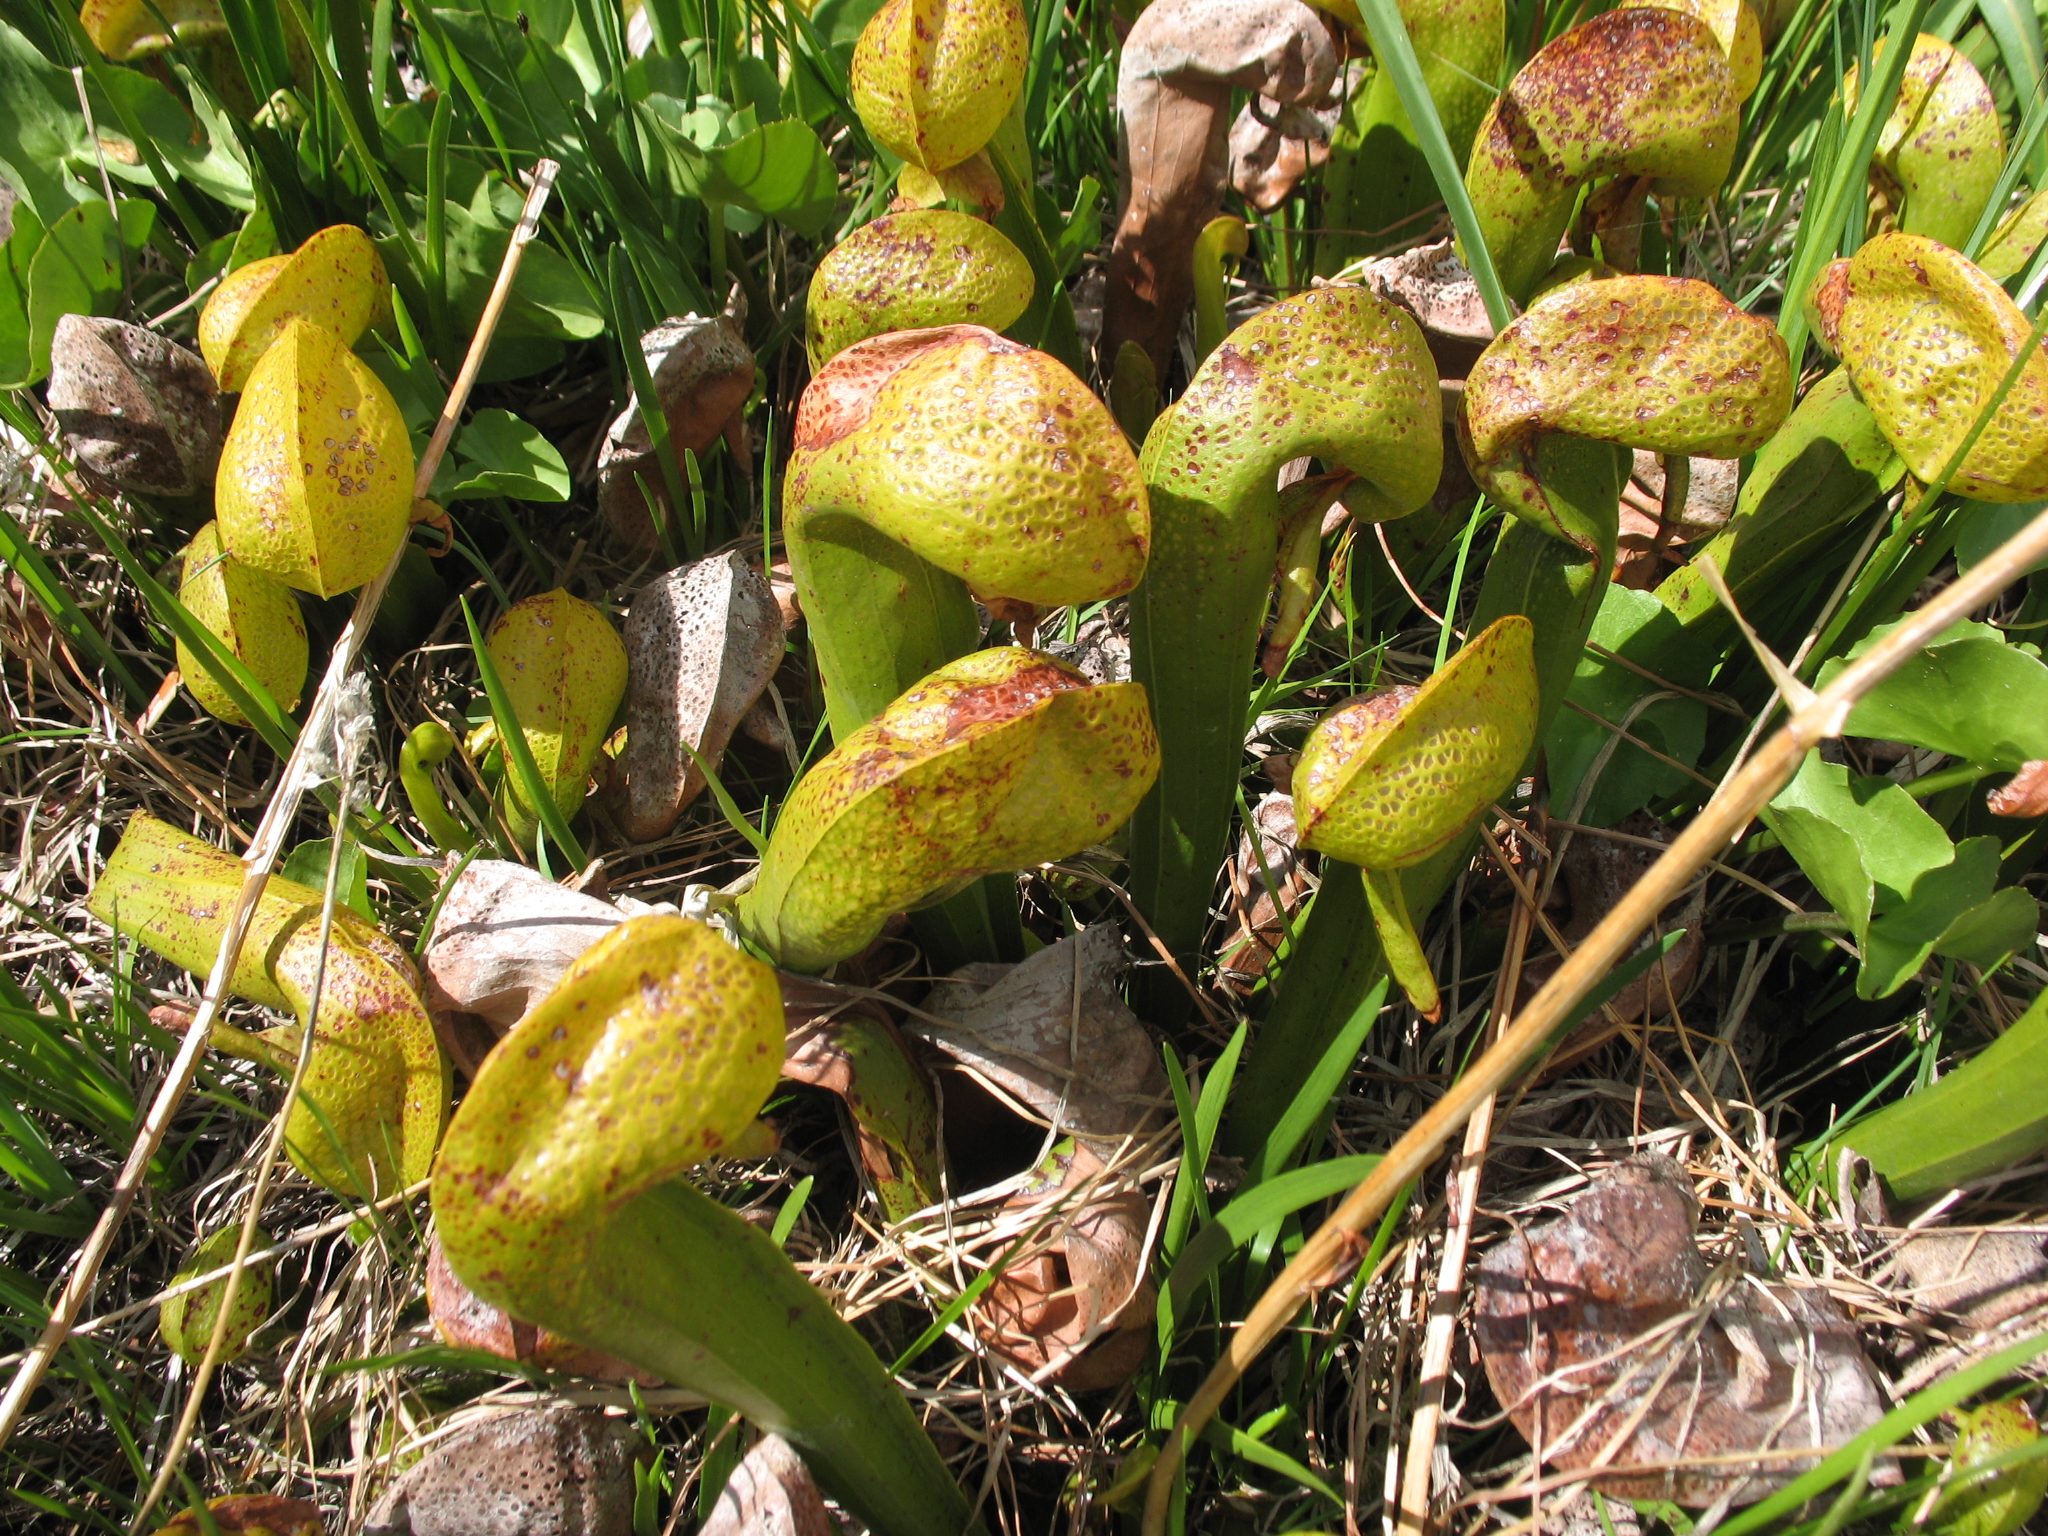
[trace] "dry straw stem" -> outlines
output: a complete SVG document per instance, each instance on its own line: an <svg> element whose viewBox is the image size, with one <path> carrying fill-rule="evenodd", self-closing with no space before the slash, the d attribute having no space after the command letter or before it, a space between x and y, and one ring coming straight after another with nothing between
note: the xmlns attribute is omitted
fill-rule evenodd
<svg viewBox="0 0 2048 1536"><path fill-rule="evenodd" d="M1404 1133L1369 1176L1353 1190L1261 1296L1212 1372L1181 1413L1150 1474L1143 1536L1164 1536L1171 1497L1188 1441L1204 1427L1242 1374L1319 1289L1346 1274L1367 1226L1382 1214L1393 1195L1422 1174L1477 1108L1513 1080L1541 1051L1580 999L1621 961L1636 938L1703 868L1740 835L1758 811L1789 781L1810 749L1839 735L1853 705L1935 637L1999 594L2048 554L2048 512L2042 512L1986 559L1921 607L1802 706L1716 794L1663 854L1558 969L1496 1043ZM1975 432L1956 450L1957 463L1975 440ZM2033 350L2031 342L2015 360L2014 374Z"/></svg>
<svg viewBox="0 0 2048 1536"><path fill-rule="evenodd" d="M334 735L337 701L404 550L403 540L380 575L362 589L352 615L335 644L331 660L279 783L244 857L248 869L196 1015L150 1107L97 1223L81 1248L45 1328L23 1360L0 1403L0 1447L11 1439L37 1386L41 1383L92 1291L98 1273L192 1079L216 1019L257 902L281 852L305 790L317 782L305 763L310 751L325 748ZM537 232L539 217L560 168L555 161L542 159L532 175L529 194L473 340L428 447L417 465L414 498L423 499L453 434L508 296L525 248ZM245 1229L236 1262L245 1263L250 1234ZM289 1095L278 1115L290 1109Z"/></svg>

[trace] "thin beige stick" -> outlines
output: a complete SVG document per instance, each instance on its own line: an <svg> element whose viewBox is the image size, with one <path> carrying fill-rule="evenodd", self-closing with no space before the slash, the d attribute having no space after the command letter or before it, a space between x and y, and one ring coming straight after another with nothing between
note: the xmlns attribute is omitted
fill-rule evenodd
<svg viewBox="0 0 2048 1536"><path fill-rule="evenodd" d="M293 824L301 796L315 781L306 762L316 743L323 751L333 735L337 700L403 552L402 543L381 574L365 586L334 648L333 656L273 795L244 856L245 876L194 1020L150 1106L98 1222L82 1246L49 1320L0 1399L0 1447L18 1428L31 1395L44 1378L89 1297L119 1229L191 1083L217 1017L258 900ZM536 167L528 199L472 345L415 477L415 500L423 497L449 441L511 288L524 247L537 231L539 214L560 167L545 158Z"/></svg>
<svg viewBox="0 0 2048 1536"><path fill-rule="evenodd" d="M1431 1524L1430 1501L1435 1450L1441 1430L1444 1393L1452 1354L1478 1188L1491 1135L1496 1098L1488 1095L1467 1124L1461 1154L1449 1181L1445 1242L1430 1307L1420 1365L1418 1398L1404 1467L1397 1536L1423 1536ZM1536 909L1530 896L1524 892L1515 907L1493 1001L1491 1034L1497 1039L1520 985L1521 968Z"/></svg>
<svg viewBox="0 0 2048 1536"><path fill-rule="evenodd" d="M1342 1263L1397 1191L1424 1171L1480 1104L1514 1079L1565 1021L1578 1001L1620 962L1634 941L1705 864L1731 843L1792 776L1813 746L1840 735L1853 705L1938 635L2004 590L2048 554L2048 512L2040 513L1998 549L1906 618L1801 708L1723 785L1667 850L1554 973L1510 1029L1406 1131L1368 1177L1350 1193L1267 1289L1231 1340L1228 1350L1181 1413L1150 1474L1143 1536L1163 1536L1172 1491L1190 1439L1205 1426L1241 1375L1320 1288L1345 1271Z"/></svg>

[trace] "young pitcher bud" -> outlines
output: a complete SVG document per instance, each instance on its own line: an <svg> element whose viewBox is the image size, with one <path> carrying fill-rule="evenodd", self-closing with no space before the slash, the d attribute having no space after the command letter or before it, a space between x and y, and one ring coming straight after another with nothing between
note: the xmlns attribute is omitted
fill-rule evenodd
<svg viewBox="0 0 2048 1536"><path fill-rule="evenodd" d="M855 108L874 139L903 160L935 174L966 160L986 144L1009 113L1025 77L1030 35L1018 0L887 0L862 31L852 60L851 81Z"/></svg>
<svg viewBox="0 0 2048 1536"><path fill-rule="evenodd" d="M249 378L219 463L215 506L222 540L241 562L288 585L324 598L354 589L380 573L404 537L412 506L413 455L403 419L387 388L334 332L294 318L265 353Z"/></svg>
<svg viewBox="0 0 2048 1536"><path fill-rule="evenodd" d="M208 1348L228 1286L224 1276L163 1302L158 1325L165 1344L187 1364L198 1364ZM273 1263L246 1264L237 1287L219 1361L233 1361L246 1351L250 1337L268 1316L271 1304ZM231 1264L239 1243L240 1223L219 1229L203 1241L173 1278L173 1285ZM260 1229L255 1235L254 1250L268 1246L269 1238Z"/></svg>
<svg viewBox="0 0 2048 1536"><path fill-rule="evenodd" d="M222 547L216 521L201 527L185 552L179 598L199 624L215 636L250 670L283 710L295 709L300 699L308 670L309 652L307 634L297 599L288 588L235 559ZM252 723L215 678L208 662L177 640L176 661L187 689L206 712L231 725L248 726Z"/></svg>
<svg viewBox="0 0 2048 1536"><path fill-rule="evenodd" d="M1970 1467L2038 1441L2041 1431L2025 1402L2013 1398L1956 1414L1958 1433L1953 1445L1954 1481L1930 1515L1928 1526L1940 1536L2008 1536L2029 1520L2048 1491L2048 1459L2037 1459L1992 1472L1971 1474Z"/></svg>
<svg viewBox="0 0 2048 1536"><path fill-rule="evenodd" d="M259 360L293 320L305 320L336 335L344 347L352 347L368 326L390 307L389 283L381 257L368 235L358 227L340 224L317 232L295 252L250 262L224 277L203 310L198 328L200 349L224 393L242 390Z"/></svg>
<svg viewBox="0 0 2048 1536"><path fill-rule="evenodd" d="M799 783L780 814L754 888L740 901L739 918L746 931L789 970L818 971L868 944L889 916L943 896L979 876L1063 859L1109 836L1130 815L1159 772L1158 747L1143 687L1135 682L1092 687L1078 671L1037 651L1010 647L977 652L939 669L846 739Z"/></svg>
<svg viewBox="0 0 2048 1536"><path fill-rule="evenodd" d="M559 589L520 600L493 625L485 641L541 776L565 817L574 815L582 803L589 778L626 690L629 661L623 644L603 612ZM508 765L499 799L516 831L528 837L538 817L516 772Z"/></svg>

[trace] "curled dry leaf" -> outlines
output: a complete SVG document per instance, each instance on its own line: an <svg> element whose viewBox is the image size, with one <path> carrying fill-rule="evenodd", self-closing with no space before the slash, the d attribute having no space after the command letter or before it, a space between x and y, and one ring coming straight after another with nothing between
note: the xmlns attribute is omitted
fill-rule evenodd
<svg viewBox="0 0 2048 1536"><path fill-rule="evenodd" d="M1364 264L1359 281L1376 294L1405 308L1419 325L1444 379L1463 379L1495 333L1476 282L1457 254L1453 242L1448 239Z"/></svg>
<svg viewBox="0 0 2048 1536"><path fill-rule="evenodd" d="M554 986L573 959L630 915L619 906L566 888L525 865L480 858L469 864L445 894L432 939L422 959L425 1000L445 1032L448 1014L479 1015L498 1035L514 1027ZM472 1076L474 1062L463 1063Z"/></svg>
<svg viewBox="0 0 2048 1536"><path fill-rule="evenodd" d="M648 1387L660 1385L660 1379L604 1352L585 1348L546 1329L515 1318L474 1294L447 1264L437 1233L429 1239L425 1283L430 1316L437 1333L448 1345L501 1357L541 1369L608 1382L635 1382Z"/></svg>
<svg viewBox="0 0 2048 1536"><path fill-rule="evenodd" d="M210 1500L205 1508L213 1529L225 1536L324 1536L325 1527L317 1505L307 1501L266 1494L243 1494ZM159 1530L156 1536L199 1536L209 1528L196 1511L187 1508Z"/></svg>
<svg viewBox="0 0 2048 1536"><path fill-rule="evenodd" d="M1050 1192L1013 1198L1010 1208L1029 1207L1072 1196L1078 1202L1054 1224L1049 1245L1018 1255L986 1292L972 1319L986 1341L1028 1372L1049 1370L1049 1378L1074 1391L1106 1390L1122 1385L1139 1369L1151 1348L1157 1290L1142 1272L1149 1205L1141 1191L1127 1188L1106 1195L1089 1189L1104 1174L1102 1166L1084 1145L1060 1160L1060 1177Z"/></svg>
<svg viewBox="0 0 2048 1536"><path fill-rule="evenodd" d="M1075 1202L1043 1248L1019 1256L990 1288L976 1318L989 1342L1025 1369L1036 1371L1060 1361L1052 1377L1076 1391L1111 1387L1127 1379L1143 1359L1156 1294L1143 1275L1148 1203L1137 1189L1094 1190L1120 1145L1159 1121L1168 1092L1156 1049L1116 987L1124 959L1116 926L1098 923L1015 965L971 964L934 988L922 1010L950 1023L918 1022L916 1031L953 1058L1077 1140L1053 1187L1016 1196L1009 1208L1028 1210L1062 1198Z"/></svg>
<svg viewBox="0 0 2048 1536"><path fill-rule="evenodd" d="M680 474L683 449L701 455L723 437L743 475L751 471L751 456L743 413L755 379L755 357L729 320L691 314L665 320L642 338L642 348ZM673 517L660 467L636 395L609 427L599 456L599 500L612 531L629 546L647 551L659 547L658 533L643 488Z"/></svg>
<svg viewBox="0 0 2048 1536"><path fill-rule="evenodd" d="M1604 1466L1593 1486L1630 1499L1666 1499L1688 1508L1755 1501L1809 1469L1817 1458L1776 1455L1756 1461L1655 1469L1643 1464L1837 1446L1879 1421L1888 1405L1862 1353L1856 1329L1824 1293L1740 1275L1710 1286L1710 1266L1694 1240L1699 1208L1681 1167L1663 1157L1642 1154L1604 1172L1557 1221L1511 1233L1485 1256L1477 1279L1476 1333L1492 1388L1543 1464L1570 1471ZM1872 1482L1897 1482L1896 1470L1881 1465Z"/></svg>
<svg viewBox="0 0 2048 1536"><path fill-rule="evenodd" d="M74 460L85 471L121 491L160 496L190 496L212 482L223 442L218 396L211 373L200 356L145 327L69 313L58 320L52 340L48 402Z"/></svg>
<svg viewBox="0 0 2048 1536"><path fill-rule="evenodd" d="M1286 103L1260 98L1244 105L1230 128L1228 143L1231 185L1260 211L1270 212L1286 199L1304 174L1328 161L1330 141L1342 110L1342 102Z"/></svg>
<svg viewBox="0 0 2048 1536"><path fill-rule="evenodd" d="M1227 110L1235 87L1281 106L1323 102L1336 79L1341 55L1328 21L1301 0L1159 0L1142 12L1125 41L1119 66L1118 99L1123 207L1110 258L1098 360L1105 377L1114 372L1118 352L1127 340L1144 348L1161 379L1169 369L1182 317L1192 296L1194 240L1220 209L1230 166Z"/></svg>
<svg viewBox="0 0 2048 1536"><path fill-rule="evenodd" d="M779 1436L770 1433L757 1442L732 1472L710 1513L699 1528L699 1536L837 1536L840 1528L828 1510L810 1472L794 1448Z"/></svg>
<svg viewBox="0 0 2048 1536"><path fill-rule="evenodd" d="M933 988L921 1011L949 1021L945 1026L920 1019L912 1028L957 1061L990 1080L1107 1160L1126 1137L1140 1133L1161 1111L1168 1093L1157 1051L1134 1014L1124 1005L1116 984L1125 962L1117 928L1107 923L1094 925L1011 966L983 963L967 966Z"/></svg>
<svg viewBox="0 0 2048 1536"><path fill-rule="evenodd" d="M1255 848L1250 832L1241 833L1230 876L1234 912L1238 914L1238 930L1223 950L1222 968L1243 990L1264 974L1309 890L1301 858L1291 795L1284 791L1267 792L1252 809L1251 819L1260 840Z"/></svg>
<svg viewBox="0 0 2048 1536"><path fill-rule="evenodd" d="M784 625L770 585L737 553L728 551L657 578L635 598L624 630L629 673L626 703L626 745L611 795L613 815L629 840L650 841L664 836L705 786L704 772L682 747L685 742L716 772L733 732L767 686L784 652Z"/></svg>
<svg viewBox="0 0 2048 1536"><path fill-rule="evenodd" d="M522 1410L473 1422L440 1442L377 1502L364 1528L365 1536L632 1536L635 1463L647 1450L631 1422L559 1405Z"/></svg>
<svg viewBox="0 0 2048 1536"><path fill-rule="evenodd" d="M1638 938L1631 956L1660 943L1665 935L1682 928L1685 932L1669 953L1609 999L1606 1009L1588 1019L1562 1041L1545 1070L1554 1075L1597 1049L1619 1031L1609 1017L1634 1023L1671 1017L1691 990L1703 955L1704 886L1696 885L1676 907L1667 910ZM1660 848L1625 842L1591 832L1573 833L1563 855L1559 879L1569 904L1569 917L1560 924L1559 935L1573 948L1597 926L1660 856ZM1669 840L1669 831L1654 817L1637 811L1615 830L1661 846ZM1520 996L1530 998L1558 967L1558 956L1549 953L1524 964Z"/></svg>
<svg viewBox="0 0 2048 1536"><path fill-rule="evenodd" d="M1994 815L2033 818L2048 814L2048 760L2030 760L2005 784L1989 792L1986 805Z"/></svg>

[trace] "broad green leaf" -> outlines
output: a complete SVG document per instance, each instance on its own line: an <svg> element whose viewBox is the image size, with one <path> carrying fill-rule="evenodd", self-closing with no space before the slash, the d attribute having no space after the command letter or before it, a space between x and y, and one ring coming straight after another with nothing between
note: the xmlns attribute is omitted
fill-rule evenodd
<svg viewBox="0 0 2048 1536"><path fill-rule="evenodd" d="M342 849L336 895L337 902L374 925L377 916L370 902L367 883L368 863L360 845L351 840L345 840ZM279 866L279 872L284 878L324 893L333 848L332 839L323 837L298 844L286 856Z"/></svg>
<svg viewBox="0 0 2048 1536"><path fill-rule="evenodd" d="M18 388L35 379L28 294L30 265L45 233L43 224L26 202L15 203L12 234L0 249L0 388Z"/></svg>
<svg viewBox="0 0 2048 1536"><path fill-rule="evenodd" d="M140 199L123 200L117 213L102 200L79 204L57 219L39 245L29 267L28 300L30 358L33 376L39 379L49 372L51 345L57 322L64 314L110 315L116 310L123 288L123 246L139 251L153 226L156 205Z"/></svg>
<svg viewBox="0 0 2048 1536"><path fill-rule="evenodd" d="M2006 642L1998 630L1984 624L1964 623L1951 628L1870 691L1850 712L1847 733L1902 742L1947 753L1969 762L2014 769L2027 760L2048 758L2048 668L2030 651ZM1818 684L1824 688L1845 665L1896 629L1896 623L1878 627L1845 657L1822 668Z"/></svg>
<svg viewBox="0 0 2048 1536"><path fill-rule="evenodd" d="M1610 826L1656 797L1672 793L1689 781L1682 771L1658 760L1596 721L1567 706L1553 718L1546 744L1553 807L1565 815L1576 802L1582 783L1610 742L1615 744L1578 818L1593 826ZM1579 659L1566 699L1683 763L1695 763L1704 743L1707 710L1699 701L1683 697L1659 699L1631 717L1639 702L1660 691L1654 682L1589 650ZM1668 608L1653 595L1610 583L1591 631L1591 641L1683 686L1695 686L1699 648Z"/></svg>
<svg viewBox="0 0 2048 1536"><path fill-rule="evenodd" d="M1868 1157L1899 1201L1917 1200L2024 1159L2048 1145L2048 992L2042 993L2007 1031L1966 1064L1833 1137L1834 1143Z"/></svg>
<svg viewBox="0 0 2048 1536"><path fill-rule="evenodd" d="M1958 572L1965 573L1993 553L2048 505L2048 501L2003 504L1965 501L1954 546ZM2030 572L2048 569L2048 556L2030 568Z"/></svg>
<svg viewBox="0 0 2048 1536"><path fill-rule="evenodd" d="M1956 917L1936 940L1935 951L1987 970L2016 953L2026 952L2035 942L2040 923L2040 905L2029 892L2017 886L1998 890L1991 898Z"/></svg>
<svg viewBox="0 0 2048 1536"><path fill-rule="evenodd" d="M559 452L531 425L503 410L488 409L477 412L458 439L456 461L437 476L432 498L444 503L493 495L538 502L560 502L570 499L571 476Z"/></svg>
<svg viewBox="0 0 2048 1536"><path fill-rule="evenodd" d="M1993 964L2031 941L2034 903L2024 892L1996 892L2001 850L1995 837L1977 837L1953 846L1939 825L1902 787L1882 778L1852 778L1845 767L1824 763L1816 751L1763 815L1825 899L1846 919L1865 954L1856 989L1864 999L1887 996L1909 981L1935 952L1981 964Z"/></svg>
<svg viewBox="0 0 2048 1536"><path fill-rule="evenodd" d="M1878 893L1878 912L1862 935L1864 958L1857 985L1859 995L1868 998L1888 996L1906 983L1925 964L1959 913L1967 914L1992 899L1998 875L2000 846L1997 838L1986 836L1968 839L1956 847L1952 858L1923 872L1909 888L1891 899L1882 888Z"/></svg>
<svg viewBox="0 0 2048 1536"><path fill-rule="evenodd" d="M653 111L648 115L661 134L675 186L683 195L735 206L774 217L808 239L821 238L834 215L837 197L837 173L813 129L794 118L768 123L708 149L697 141L703 118L702 110L676 120Z"/></svg>
<svg viewBox="0 0 2048 1536"><path fill-rule="evenodd" d="M1845 766L1823 763L1817 751L1810 754L1794 779L1761 814L1832 907L1861 935L1869 926L1880 885L1897 896L1910 891L1921 875L1952 860L1954 849L1940 827L1901 786L1880 778L1851 778Z"/></svg>
<svg viewBox="0 0 2048 1536"><path fill-rule="evenodd" d="M0 169L45 226L55 222L67 209L90 194L84 185L67 173L66 165L77 152L91 153L83 118L78 110L73 82L67 73L51 64L20 31L0 20Z"/></svg>

